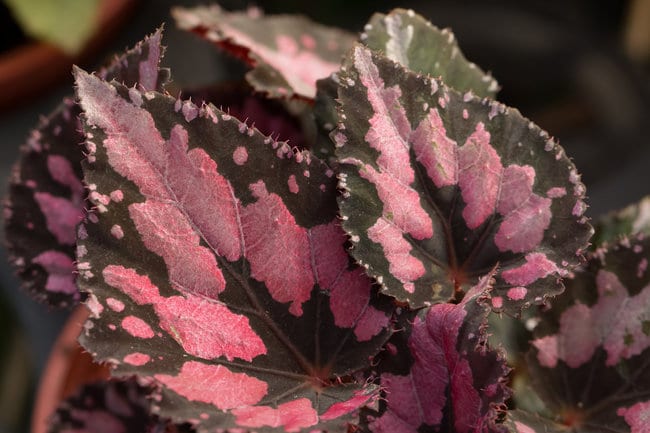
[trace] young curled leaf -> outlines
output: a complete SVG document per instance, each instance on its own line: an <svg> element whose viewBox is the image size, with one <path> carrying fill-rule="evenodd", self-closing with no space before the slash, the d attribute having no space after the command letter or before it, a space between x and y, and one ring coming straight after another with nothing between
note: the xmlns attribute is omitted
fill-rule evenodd
<svg viewBox="0 0 650 433"><path fill-rule="evenodd" d="M477 99L468 93L461 95L436 80L421 76L358 44L349 54L339 75L340 123L334 134L340 166L340 186L344 191L340 204L345 229L351 237L354 256L383 287L384 292L416 307L461 297L482 276L497 265L492 303L496 310L518 313L524 305L542 302L544 298L562 291L561 275L566 275L579 261L593 230L583 215L585 189L574 166L557 143L516 111L493 101Z"/></svg>
<svg viewBox="0 0 650 433"><path fill-rule="evenodd" d="M647 268L650 257L650 239L641 234L632 239L625 239L594 255L583 269L566 282L566 291L552 301L552 307L540 315L528 359L532 387L546 405L546 420L538 425L553 425L554 431L565 431L569 428L576 432L643 432L647 427L647 417L650 411L650 272ZM525 414L515 413L511 417L520 424L516 431L528 433L543 430Z"/></svg>
<svg viewBox="0 0 650 433"><path fill-rule="evenodd" d="M194 32L245 61L254 68L246 75L248 81L257 91L265 93L274 98L286 98L294 96L306 99L313 100L316 93L316 81L338 70L342 56L352 46L354 39L353 35L335 28L331 28L315 23L304 17L283 15L265 16L257 9L251 9L247 12L226 12L216 5L191 8L173 8L172 13L178 26L182 29Z"/></svg>
<svg viewBox="0 0 650 433"><path fill-rule="evenodd" d="M411 327L393 336L378 365L380 384L384 394L378 412L369 417L368 428L373 433L404 433L450 431L457 433L484 432L501 432L505 429L497 423L497 417L502 411L509 392L505 384L508 368L502 355L487 347L485 330L490 306L485 304L492 275L487 275L471 290L460 304L437 304L422 310L415 318Z"/></svg>
<svg viewBox="0 0 650 433"><path fill-rule="evenodd" d="M91 154L84 167L86 183L97 186L93 198L100 211L80 229L79 284L88 294L93 314L81 343L100 359L114 363L116 375L132 374L153 379L161 387L157 409L161 415L197 421L197 430L241 428L296 432L323 429L333 432L344 431L355 410L376 398L377 390L360 376L388 337L391 308L373 291L370 279L350 261L345 245L347 239L337 219L336 178L327 166L307 153L297 152L210 105L199 106L154 92L137 93L118 84L109 84L78 69L76 77Z"/></svg>
<svg viewBox="0 0 650 433"><path fill-rule="evenodd" d="M84 137L78 117L80 110L74 99L66 98L48 117L44 118L21 148L21 155L13 170L8 197L5 206L5 231L11 259L24 285L35 298L54 306L65 306L78 302L80 296L75 281L74 268L76 227L84 217L87 206L86 192L82 183L81 161L84 157L82 144ZM116 59L98 74L108 80L117 80L129 86L139 85L148 90L161 89L168 78L168 71L158 67L164 50L161 45L162 30L159 30Z"/></svg>
<svg viewBox="0 0 650 433"><path fill-rule="evenodd" d="M388 58L415 72L441 79L446 85L460 92L471 92L480 97L495 97L499 87L495 79L467 60L460 51L454 35L449 29L440 30L424 18L411 10L395 9L388 14L376 13L367 24L361 38L361 42L372 50L383 52Z"/></svg>

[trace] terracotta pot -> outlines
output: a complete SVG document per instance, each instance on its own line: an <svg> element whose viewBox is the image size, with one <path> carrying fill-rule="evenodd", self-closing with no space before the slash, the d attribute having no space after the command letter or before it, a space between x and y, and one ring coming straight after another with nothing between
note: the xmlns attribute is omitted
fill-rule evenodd
<svg viewBox="0 0 650 433"><path fill-rule="evenodd" d="M50 44L42 42L33 42L22 45L0 55L0 88L3 92L0 96L0 110L4 110L38 95L47 89L71 76L71 68L73 64L85 64L113 38L123 22L129 17L138 0L103 0L98 11L99 19L96 32L87 43L79 55L72 57L67 55L60 49Z"/></svg>
<svg viewBox="0 0 650 433"><path fill-rule="evenodd" d="M31 433L46 433L49 425L49 419L56 409L60 401L72 395L83 385L108 378L109 372L108 367L94 362L89 354L83 350L77 341L85 321L88 316L88 310L83 306L79 306L70 317L58 338L49 357L48 362L41 378L32 415Z"/></svg>

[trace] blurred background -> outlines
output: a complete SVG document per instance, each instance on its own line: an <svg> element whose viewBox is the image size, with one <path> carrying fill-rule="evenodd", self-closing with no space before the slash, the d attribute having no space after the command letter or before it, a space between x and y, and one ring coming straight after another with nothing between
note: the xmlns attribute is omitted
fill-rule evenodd
<svg viewBox="0 0 650 433"><path fill-rule="evenodd" d="M438 26L452 28L466 57L492 73L502 86L498 99L518 109L559 140L579 168L587 187L589 214L592 218L638 200L650 192L650 0L555 1L539 0L432 0L410 1L370 0L336 0L313 2L301 0L271 0L254 3L242 0L223 0L220 5L231 10L257 5L269 13L303 13L320 22L359 32L373 11L385 12L395 7L412 8ZM125 47L130 47L165 22L164 42L168 47L163 65L170 67L176 87L212 83L241 71L240 66L205 42L175 29L168 12L173 5L188 6L206 2L179 0L81 0L97 6L103 15L97 19L102 23L89 28L90 42L81 46L61 42L59 47L37 45L36 31L23 29L7 7L16 0L0 0L0 190L6 191L8 177L21 145L40 116L51 112L63 97L72 93L70 67L72 61L89 69L95 69ZM26 432L33 393L51 346L69 312L52 311L31 301L22 290L7 263L6 251L0 247L0 433ZM34 72L5 65L10 58L35 55L44 50L47 60ZM26 13L38 12L50 19L56 11L28 9ZM27 93L21 91L15 77L28 81ZM36 0L20 1L32 8L39 8ZM113 4L119 11L109 10L103 3ZM96 10L82 12L96 16Z"/></svg>

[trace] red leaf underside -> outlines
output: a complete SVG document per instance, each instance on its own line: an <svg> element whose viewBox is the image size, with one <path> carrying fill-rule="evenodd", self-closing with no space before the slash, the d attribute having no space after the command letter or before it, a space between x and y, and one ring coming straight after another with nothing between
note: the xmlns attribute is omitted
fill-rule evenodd
<svg viewBox="0 0 650 433"><path fill-rule="evenodd" d="M429 78L424 78L359 45L349 54L339 78L340 124L334 136L341 165L340 186L346 190L340 203L345 227L353 242L353 254L384 287L385 292L415 306L458 298L482 276L498 265L493 301L493 308L517 313L526 304L542 302L544 298L561 290L560 276L577 264L592 230L584 216L584 189L574 167L561 148L542 131L515 111L488 100L479 101L469 94L462 95Z"/></svg>
<svg viewBox="0 0 650 433"><path fill-rule="evenodd" d="M299 16L263 16L258 9L251 9L247 12L227 13L215 5L207 7L199 7L191 9L175 8L172 13L179 27L196 33L245 61L254 69L247 74L247 79L256 90L274 97L284 98L294 96L312 100L316 93L316 81L338 70L341 58L353 43L353 36L341 30L326 27Z"/></svg>
<svg viewBox="0 0 650 433"><path fill-rule="evenodd" d="M116 84L111 85L78 71L77 84L85 115L91 160L84 168L87 183L96 186L97 200L106 204L80 232L83 254L79 255L80 285L89 292L94 316L82 341L89 350L117 365L116 373L154 377L162 386L161 415L196 420L199 429L240 427L297 431L320 428L343 432L355 409L374 398L375 391L354 375L366 367L388 336L389 308L381 304L364 273L350 263L345 247L346 238L336 219L335 179L328 167L306 153L294 153L286 143L278 143L210 105L200 107L149 91L141 95Z"/></svg>

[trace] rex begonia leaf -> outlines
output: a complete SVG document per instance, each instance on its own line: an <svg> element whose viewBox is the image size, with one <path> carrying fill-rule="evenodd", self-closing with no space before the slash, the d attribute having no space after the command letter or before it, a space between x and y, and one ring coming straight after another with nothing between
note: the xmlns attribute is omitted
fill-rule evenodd
<svg viewBox="0 0 650 433"><path fill-rule="evenodd" d="M492 275L488 274L470 291L460 304L441 303L420 311L410 327L405 331L397 333L389 342L386 350L378 364L380 383L383 393L378 413L371 415L368 420L368 429L375 433L430 433L443 431L456 433L501 432L504 427L497 425L497 418L503 410L509 391L505 385L508 368L504 358L500 353L487 347L487 336L485 332L490 306L485 304Z"/></svg>
<svg viewBox="0 0 650 433"><path fill-rule="evenodd" d="M362 43L371 49L383 52L388 58L417 73L426 74L432 77L439 78L448 86L460 92L470 91L480 97L495 97L499 87L495 79L467 60L461 52L453 34L449 29L440 30L424 18L410 10L396 9L387 14L376 13L370 20L360 38Z"/></svg>
<svg viewBox="0 0 650 433"><path fill-rule="evenodd" d="M43 119L20 150L20 159L13 168L8 197L5 203L5 232L11 259L24 285L36 299L57 306L64 306L79 301L79 292L75 283L74 267L76 234L76 225L83 219L87 205L85 188L82 183L81 161L84 157L82 126L78 118L80 110L73 98L66 98L48 117ZM157 31L134 48L116 59L106 68L99 72L99 76L120 81L132 87L138 83L146 89L161 89L168 77L168 71L158 69L163 50L160 44L163 32Z"/></svg>
<svg viewBox="0 0 650 433"><path fill-rule="evenodd" d="M437 80L421 76L358 44L347 57L339 77L340 123L333 136L340 165L340 186L344 191L340 205L345 229L351 237L353 255L383 287L384 292L415 307L458 298L482 276L498 265L492 303L495 309L516 313L530 302L541 303L546 296L562 291L561 276L579 262L592 230L584 215L584 188L573 164L565 155L563 149L544 132L517 112L496 102L453 91Z"/></svg>
<svg viewBox="0 0 650 433"><path fill-rule="evenodd" d="M647 268L650 257L650 239L641 234L632 239L624 239L619 243L597 252L584 267L571 279L566 281L566 292L551 301L551 308L541 314L527 359L532 388L541 398L547 408L546 421L542 425L551 423L558 432L568 430L578 433L632 432L638 433L647 431L650 408L650 273ZM525 433L546 431L521 414L513 414L512 418L520 424L515 431Z"/></svg>
<svg viewBox="0 0 650 433"><path fill-rule="evenodd" d="M246 12L226 12L216 5L191 8L173 8L172 13L178 26L182 29L194 32L243 60L253 68L247 75L247 79L256 90L267 94L272 97L283 98L295 96L312 100L316 93L316 81L338 70L342 57L352 45L355 39L353 35L342 30L328 27L315 23L303 16L279 15L264 16L258 9L251 9Z"/></svg>
<svg viewBox="0 0 650 433"><path fill-rule="evenodd" d="M90 293L88 305L93 312L81 343L99 359L114 363L116 375L131 374L155 379L160 388L159 414L177 419L196 420L198 430L240 428L283 431L326 429L331 432L344 431L355 410L374 398L377 391L359 376L389 336L390 305L383 305L362 269L352 263L346 249L346 237L338 222L335 174L320 161L274 140L210 105L200 106L153 92L140 92L76 71L78 94L84 111L90 162L84 166L85 179L99 208L80 229L78 255L79 285Z"/></svg>
<svg viewBox="0 0 650 433"><path fill-rule="evenodd" d="M61 402L53 416L48 431L52 433L190 433L194 431L189 424L176 425L151 413L151 403L147 397L150 390L138 384L136 380L132 378L125 380L119 380L115 379L88 384L79 389L74 395Z"/></svg>
<svg viewBox="0 0 650 433"><path fill-rule="evenodd" d="M650 196L646 196L639 202L626 207L620 210L609 213L599 218L594 224L595 232L594 236L592 240L594 247L598 247L605 242L615 242L624 237L639 233L644 233L650 235Z"/></svg>

